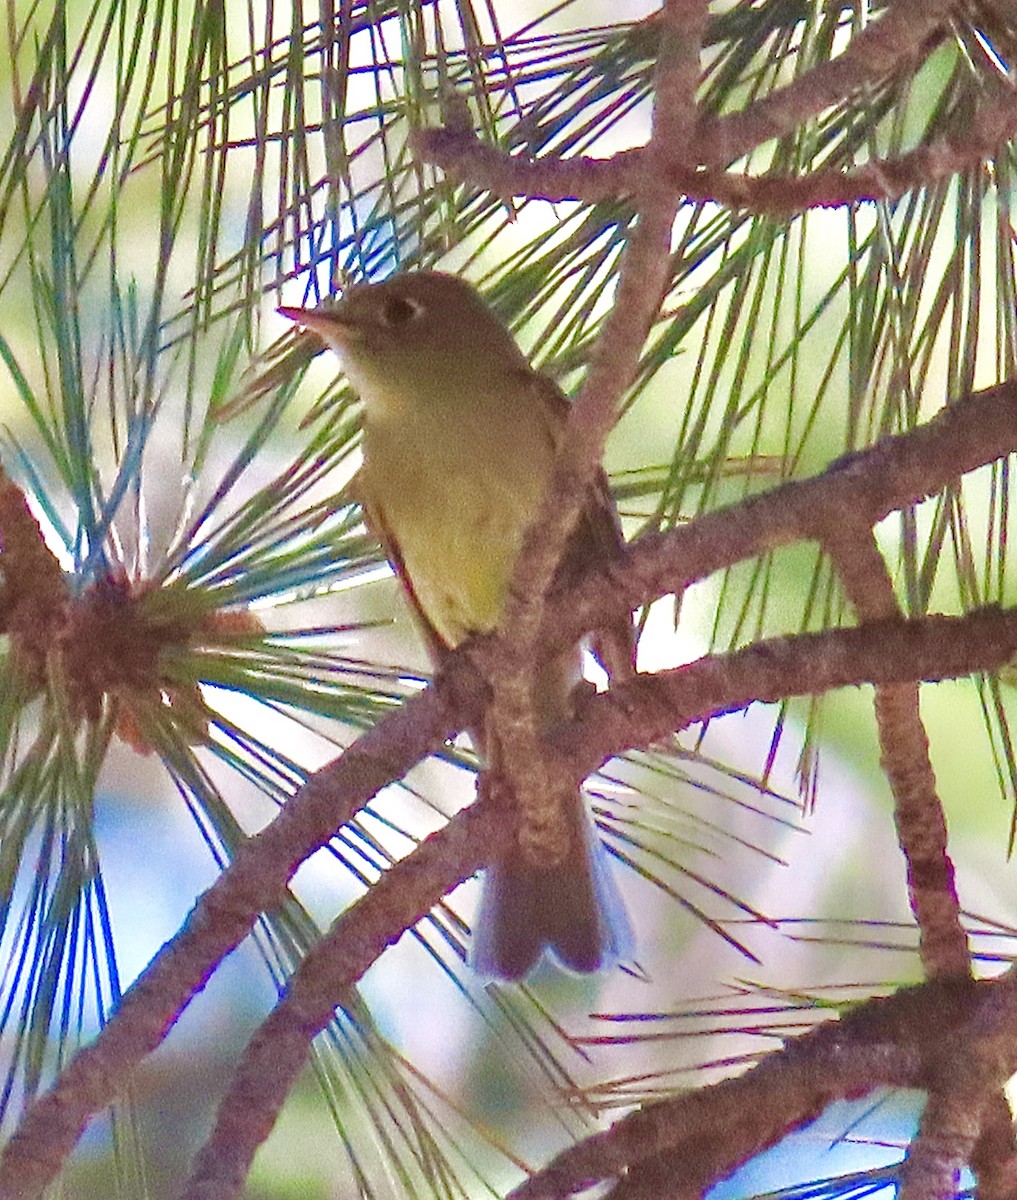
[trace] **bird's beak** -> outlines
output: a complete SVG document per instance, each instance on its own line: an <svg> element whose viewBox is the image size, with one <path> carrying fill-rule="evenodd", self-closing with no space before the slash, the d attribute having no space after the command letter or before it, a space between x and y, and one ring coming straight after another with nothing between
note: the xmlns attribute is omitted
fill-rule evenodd
<svg viewBox="0 0 1017 1200"><path fill-rule="evenodd" d="M280 306L276 311L281 315L299 324L308 324L308 320L313 317L315 311L297 307Z"/></svg>
<svg viewBox="0 0 1017 1200"><path fill-rule="evenodd" d="M327 341L344 341L356 340L361 336L360 331L355 323L344 318L339 311L322 308L306 308L281 306L276 310L279 314L316 333Z"/></svg>

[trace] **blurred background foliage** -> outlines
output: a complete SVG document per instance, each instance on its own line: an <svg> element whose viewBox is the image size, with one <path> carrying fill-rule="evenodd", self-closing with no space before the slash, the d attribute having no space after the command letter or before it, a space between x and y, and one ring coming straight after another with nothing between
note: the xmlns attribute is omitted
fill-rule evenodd
<svg viewBox="0 0 1017 1200"><path fill-rule="evenodd" d="M56 659L27 696L5 638L0 659L0 1129L92 1033L246 834L260 827L306 775L421 685L426 661L377 549L340 493L358 458L357 401L272 309L322 301L344 284L423 264L461 272L477 284L542 368L573 389L607 306L632 211L627 204L512 202L450 182L409 153L408 132L466 112L481 138L513 154L610 154L646 139L657 36L649 4L343 0L338 7L117 0L40 0L8 10L0 124L0 463L23 490L72 591L118 587L153 621L187 618L204 633L162 655L169 688L110 687L95 712L78 713ZM592 980L543 969L523 988L484 986L462 962L477 885L467 884L371 970L318 1048L313 1070L257 1161L249 1196L490 1195L622 1106L728 1072L838 1003L920 976L867 693L754 709L609 767L589 787L637 926L639 961ZM950 398L1014 373L1013 152L998 157L890 203L771 219L703 203L684 207L675 226L671 287L607 454L628 534L670 526L921 422ZM381 796L297 874L290 901L220 970L108 1120L96 1122L67 1173L67 1195L169 1196L187 1168L231 1061L320 926L473 795L469 748L454 748ZM756 173L842 168L965 132L974 106L1011 74L1016 29L1006 5L983 4L961 14L928 53L737 166ZM922 705L952 830L961 895L986 964L1009 958L1014 771L1008 684L988 678L925 689ZM813 546L787 548L697 587L643 615L640 665L649 670L767 635L850 620L832 569ZM1003 463L879 528L907 613L1011 602L1010 475ZM837 54L885 5L749 0L712 5L699 102L712 113L736 110ZM824 1195L887 1185L917 1113L914 1098L894 1096L835 1112L727 1187L732 1196L820 1178ZM238 417L231 414L266 371L273 388Z"/></svg>

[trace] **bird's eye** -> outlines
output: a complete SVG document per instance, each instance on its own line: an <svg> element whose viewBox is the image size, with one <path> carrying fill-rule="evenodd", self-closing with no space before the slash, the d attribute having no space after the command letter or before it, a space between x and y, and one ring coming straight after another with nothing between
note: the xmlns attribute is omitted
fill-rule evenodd
<svg viewBox="0 0 1017 1200"><path fill-rule="evenodd" d="M382 315L386 324L391 327L403 326L423 314L423 306L418 302L405 297L395 296L386 300L382 310Z"/></svg>

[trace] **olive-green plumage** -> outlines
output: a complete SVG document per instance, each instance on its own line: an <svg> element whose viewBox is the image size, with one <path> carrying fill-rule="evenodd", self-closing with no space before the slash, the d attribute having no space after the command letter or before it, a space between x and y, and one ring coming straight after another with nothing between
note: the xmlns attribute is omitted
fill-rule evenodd
<svg viewBox="0 0 1017 1200"><path fill-rule="evenodd" d="M548 485L569 405L552 382L531 369L519 347L472 287L455 277L435 272L413 272L352 289L330 308L279 310L315 332L339 355L348 378L364 403L364 460L354 486L367 518L404 586L435 660L473 633L491 631L499 624L516 557ZM473 957L481 971L507 979L525 975L547 944L565 965L586 972L628 952L628 929L601 847L578 795L566 797L566 843L536 857L517 841L498 854L488 873ZM620 552L620 530L602 475L595 483L559 570L558 582L565 584ZM570 717L580 663L578 646L542 664L534 687L541 718L547 726ZM631 622L614 622L598 639L602 659L613 673L632 669ZM496 730L476 735L487 761L497 760Z"/></svg>

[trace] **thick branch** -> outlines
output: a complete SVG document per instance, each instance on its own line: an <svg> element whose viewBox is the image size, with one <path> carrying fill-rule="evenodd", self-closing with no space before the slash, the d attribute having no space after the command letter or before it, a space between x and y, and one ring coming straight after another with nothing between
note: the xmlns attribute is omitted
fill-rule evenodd
<svg viewBox="0 0 1017 1200"><path fill-rule="evenodd" d="M602 1181L624 1179L612 1195L629 1197L648 1194L664 1198L680 1195L699 1194L790 1133L812 1122L833 1099L854 1099L880 1086L926 1087L928 1065L944 1047L960 1041L977 1022L980 1006L988 1002L996 983L926 985L864 1003L841 1018L804 1035L741 1076L644 1107L566 1151L511 1194L511 1200L562 1200ZM1017 1042L1010 1041L1001 1061L1017 1066ZM1008 989L1002 1000L1011 1011L1015 1006ZM639 1189L643 1180L655 1183L656 1190Z"/></svg>
<svg viewBox="0 0 1017 1200"><path fill-rule="evenodd" d="M424 917L444 895L484 865L489 848L502 832L491 806L477 804L427 839L410 855L394 866L356 903L337 918L327 935L309 952L291 978L283 998L248 1043L219 1108L215 1128L199 1155L182 1200L225 1200L240 1193L257 1147L268 1136L287 1096L305 1064L313 1037L324 1030L347 991L388 946Z"/></svg>
<svg viewBox="0 0 1017 1200"><path fill-rule="evenodd" d="M701 1194L762 1151L809 1122L834 1098L855 1098L880 1086L906 1086L948 1092L952 1081L958 1092L975 1098L1001 1086L1017 1064L1017 992L1012 971L1001 979L979 983L952 981L905 990L892 997L867 1001L841 1019L805 1035L739 1078L645 1108L569 1150L513 1193L513 1200L561 1200L602 1180L621 1179L608 1194L617 1200L648 1196L661 1199ZM979 1105L957 1113L926 1178L932 1186L971 1150L972 1123Z"/></svg>
<svg viewBox="0 0 1017 1200"><path fill-rule="evenodd" d="M305 857L321 846L383 786L402 777L416 762L437 749L466 723L475 698L469 692L470 679L451 670L443 685L413 697L312 778L289 800L272 823L241 846L232 864L198 900L180 931L162 949L126 993L117 1012L91 1045L78 1052L53 1086L31 1105L0 1159L0 1198L7 1200L34 1198L56 1175L93 1114L110 1103L123 1089L136 1065L161 1043L194 995L202 989L216 966L250 931L258 914L279 907L289 880Z"/></svg>
<svg viewBox="0 0 1017 1200"><path fill-rule="evenodd" d="M574 777L583 779L612 757L629 749L645 749L674 732L706 718L740 710L755 702L775 703L794 695L816 695L831 689L868 683L882 685L921 681L934 682L997 669L1017 654L1017 609L986 608L958 617L934 616L921 619L881 622L859 627L768 639L727 654L706 657L678 669L636 676L633 680L588 699L578 720L559 731L553 744L571 762Z"/></svg>
<svg viewBox="0 0 1017 1200"><path fill-rule="evenodd" d="M513 574L501 623L505 638L493 660L491 722L498 732L500 764L521 809L520 840L547 861L561 860L567 826L555 800L561 791L545 754L533 691L536 656L544 651L538 642L548 594L568 538L575 527L623 395L635 376L641 348L660 306L669 276L671 233L677 203L652 172L645 171L636 194L638 216L622 254L613 306L593 347L588 374L569 414L550 485L525 537ZM691 115L706 8L702 0L667 0L662 16L665 26L657 72L651 147L679 152L692 127Z"/></svg>
<svg viewBox="0 0 1017 1200"><path fill-rule="evenodd" d="M547 610L542 635L551 648L566 646L620 610L629 611L670 593L678 593L715 572L779 547L822 536L822 530L846 512L871 528L891 512L933 496L963 475L1017 451L1017 382L1008 382L949 404L924 425L909 432L884 439L872 447L838 459L817 477L788 483L665 532L647 534L630 544L621 562L593 576Z"/></svg>
<svg viewBox="0 0 1017 1200"><path fill-rule="evenodd" d="M972 1163L982 1148L982 1175L986 1167L981 1139L985 1120L998 1115L998 1103L1006 1083L1014 1071L1012 1055L1017 1042L1017 979L1012 969L985 988L983 1000L962 1029L948 1035L940 1046L932 1045L924 1052L930 1095L918 1135L912 1143L903 1170L902 1200L954 1200L962 1168ZM1002 1175L1009 1165L1010 1187L1004 1193L1012 1196L1014 1160L1011 1134L1010 1145L995 1144L1000 1156L994 1164Z"/></svg>

